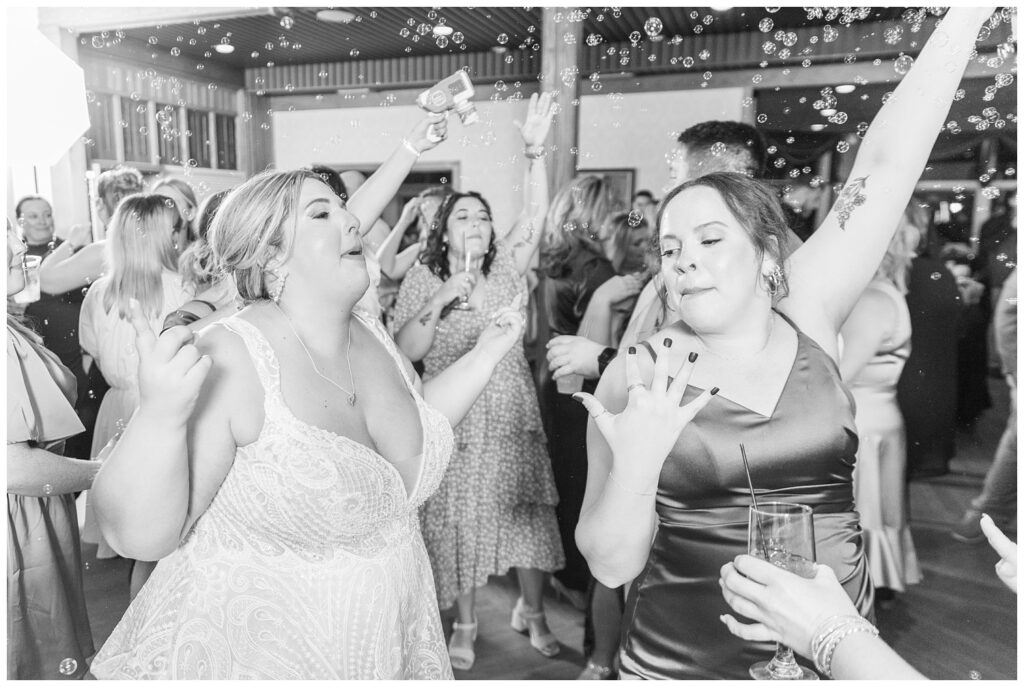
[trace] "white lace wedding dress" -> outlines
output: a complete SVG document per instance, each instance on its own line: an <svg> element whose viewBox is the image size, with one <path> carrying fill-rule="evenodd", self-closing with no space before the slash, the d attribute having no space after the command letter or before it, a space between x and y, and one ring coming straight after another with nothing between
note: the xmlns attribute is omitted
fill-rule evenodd
<svg viewBox="0 0 1024 687"><path fill-rule="evenodd" d="M449 422L414 392L424 436L421 475L410 496L397 469L377 453L359 443L299 421L283 403L277 360L268 342L254 326L235 316L223 323L245 341L265 391L265 424L256 442L237 450L233 466L211 504L176 551L162 561L93 661L91 671L97 678L232 679L452 679L452 674L439 617L431 569L419 529L416 509L437 489L454 446ZM363 319L401 366L394 343L378 323Z"/></svg>

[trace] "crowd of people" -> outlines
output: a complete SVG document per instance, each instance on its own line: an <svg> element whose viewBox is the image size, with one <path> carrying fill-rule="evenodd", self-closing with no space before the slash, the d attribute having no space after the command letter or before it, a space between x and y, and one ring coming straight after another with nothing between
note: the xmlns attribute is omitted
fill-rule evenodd
<svg viewBox="0 0 1024 687"><path fill-rule="evenodd" d="M545 658L563 648L547 622L544 597L551 586L585 614L582 678L742 678L770 641L785 642L829 677L921 676L876 636L874 608L922 579L908 523L905 484L916 431L900 386L921 336L914 290L934 287L913 277L931 228L921 200L912 196L989 9L952 8L870 126L835 203L819 226L797 228L764 175L767 151L760 131L742 122L703 122L682 131L669 155L671 184L662 200L642 190L626 206L597 175L580 175L549 196L546 143L556 110L551 93L534 94L513 134L522 140L526 178L519 218L494 218L486 197L444 186L430 187L405 203L393 228L380 218L420 155L448 138L445 115L425 115L371 177L324 167L262 172L234 188L201 197L180 177L147 181L131 167L108 170L97 179L95 214L103 229L77 224L56 239L51 205L40 195L21 198L8 225L8 678L450 679L475 665L478 622L476 594L493 576L513 573L520 589L508 621ZM807 580L746 554L750 489L763 498L809 505L814 512L817 574ZM996 573L1016 590L1016 547L998 530L1015 516L1016 398L986 486L953 534L962 541L990 540L1002 557ZM131 559L130 607L101 647L93 646L83 592L82 541L97 544L97 556ZM1015 249L1015 217L987 231L1002 260L986 264L1000 365L1015 391L1016 275L1004 256ZM10 299L25 288L28 256L39 256L40 297L23 308ZM978 291L949 261L957 308ZM88 507L80 532L74 500L83 491ZM442 629L441 609L456 614L449 638Z"/></svg>

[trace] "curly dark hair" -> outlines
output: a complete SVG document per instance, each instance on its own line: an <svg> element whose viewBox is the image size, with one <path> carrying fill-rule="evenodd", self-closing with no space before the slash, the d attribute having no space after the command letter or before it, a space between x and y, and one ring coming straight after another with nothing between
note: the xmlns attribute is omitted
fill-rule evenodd
<svg viewBox="0 0 1024 687"><path fill-rule="evenodd" d="M429 268L431 272L444 281L448 280L451 275L448 258L449 244L447 238L447 223L456 203L463 198L473 198L480 201L489 214L493 217L489 203L477 192L461 192L453 191L446 196L439 207L431 226L426 245L420 258L420 262ZM496 254L496 238L492 223L492 232L490 244L484 258L482 272L486 277Z"/></svg>

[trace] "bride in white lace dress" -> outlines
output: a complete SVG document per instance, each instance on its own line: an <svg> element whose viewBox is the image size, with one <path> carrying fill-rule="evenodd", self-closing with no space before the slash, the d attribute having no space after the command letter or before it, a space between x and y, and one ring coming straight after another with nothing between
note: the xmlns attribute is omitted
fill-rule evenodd
<svg viewBox="0 0 1024 687"><path fill-rule="evenodd" d="M523 317L507 307L450 375L432 379L425 388L379 323L353 308L369 284L357 226L376 217L415 160L414 150L430 148L426 118L381 168L377 184L366 183L371 195L356 195L349 208L311 172L265 172L242 185L225 200L211 230L211 247L251 306L193 335L179 326L156 338L142 319L137 319L141 406L95 481L93 496L102 529L113 548L127 557L161 562L94 660L90 670L97 678L236 679L450 679L452 675L441 627L430 566L419 529L417 507L437 488L452 451L452 428L469 409L499 361L521 337Z"/></svg>

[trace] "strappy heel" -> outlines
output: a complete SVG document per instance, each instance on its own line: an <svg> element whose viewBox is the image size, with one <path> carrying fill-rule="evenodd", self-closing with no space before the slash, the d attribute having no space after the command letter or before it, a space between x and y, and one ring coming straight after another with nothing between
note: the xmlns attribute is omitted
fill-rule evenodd
<svg viewBox="0 0 1024 687"><path fill-rule="evenodd" d="M473 623L465 623L453 622L453 631L448 644L448 652L453 669L467 671L471 669L475 661L475 651L473 645L477 637L478 627L478 622L474 621ZM460 632L469 634L469 647L456 645L455 640Z"/></svg>
<svg viewBox="0 0 1024 687"><path fill-rule="evenodd" d="M579 680L608 680L613 678L613 669L609 666L602 666L597 664L593 661L588 661L586 666L576 679Z"/></svg>
<svg viewBox="0 0 1024 687"><path fill-rule="evenodd" d="M526 606L522 597L520 597L512 613L510 624L515 631L529 635L531 646L544 656L550 658L559 654L561 647L556 637L550 632L541 634L535 629L538 622L546 619L543 611L530 610Z"/></svg>

